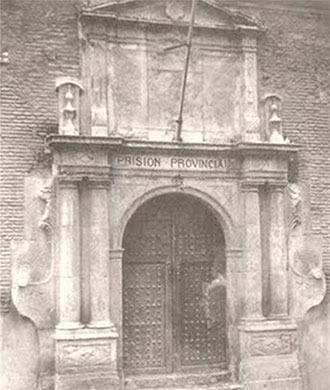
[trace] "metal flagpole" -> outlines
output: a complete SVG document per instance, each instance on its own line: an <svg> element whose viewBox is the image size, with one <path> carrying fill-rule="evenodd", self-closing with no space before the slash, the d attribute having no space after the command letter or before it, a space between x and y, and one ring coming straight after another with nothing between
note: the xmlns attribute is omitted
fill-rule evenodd
<svg viewBox="0 0 330 390"><path fill-rule="evenodd" d="M177 141L182 142L181 131L182 133L183 115L183 111L186 87L190 56L192 41L192 37L195 18L196 7L198 0L192 0L191 14L190 19L189 28L186 45L186 55L184 71L182 80L180 102L178 119L176 120L177 124L176 138L174 139Z"/></svg>

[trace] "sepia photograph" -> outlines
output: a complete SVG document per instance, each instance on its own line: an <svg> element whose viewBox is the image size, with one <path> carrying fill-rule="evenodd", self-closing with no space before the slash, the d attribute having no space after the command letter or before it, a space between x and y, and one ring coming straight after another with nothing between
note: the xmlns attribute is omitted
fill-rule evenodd
<svg viewBox="0 0 330 390"><path fill-rule="evenodd" d="M330 390L330 0L0 0L0 390Z"/></svg>

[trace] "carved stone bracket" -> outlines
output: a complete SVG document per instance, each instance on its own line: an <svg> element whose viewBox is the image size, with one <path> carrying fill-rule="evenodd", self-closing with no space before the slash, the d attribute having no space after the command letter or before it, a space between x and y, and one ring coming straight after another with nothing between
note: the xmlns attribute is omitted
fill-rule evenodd
<svg viewBox="0 0 330 390"><path fill-rule="evenodd" d="M245 93L244 94L244 114L245 130L244 139L248 142L260 142L260 121L258 113L257 83L257 54L256 56L257 41L256 36L253 32L253 35L249 34L242 37L242 41L244 72Z"/></svg>
<svg viewBox="0 0 330 390"><path fill-rule="evenodd" d="M289 225L290 231L292 231L296 229L302 222L301 217L301 204L302 200L300 192L301 190L299 186L297 184L293 183L289 183L288 186L288 193L290 200L290 218Z"/></svg>
<svg viewBox="0 0 330 390"><path fill-rule="evenodd" d="M287 190L288 197L288 247L290 286L290 311L292 316L299 323L304 317L310 308L320 303L324 297L325 291L325 276L322 270L322 250L323 246L322 237L310 234L308 223L308 216L310 212L308 201L308 188L302 184L290 183Z"/></svg>
<svg viewBox="0 0 330 390"><path fill-rule="evenodd" d="M45 204L45 207L44 212L38 224L40 228L49 231L53 229L52 223L51 212L54 199L54 185L55 177L53 177L50 183L46 186L40 190L39 197Z"/></svg>

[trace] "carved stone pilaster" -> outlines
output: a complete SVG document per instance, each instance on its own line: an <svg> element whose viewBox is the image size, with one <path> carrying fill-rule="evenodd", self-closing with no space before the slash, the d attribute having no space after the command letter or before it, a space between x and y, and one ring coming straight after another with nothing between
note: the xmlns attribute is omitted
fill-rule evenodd
<svg viewBox="0 0 330 390"><path fill-rule="evenodd" d="M269 239L270 259L270 299L271 311L270 316L274 318L288 317L288 276L287 245L285 219L285 206L284 195L285 183L282 185L270 186L270 235Z"/></svg>
<svg viewBox="0 0 330 390"><path fill-rule="evenodd" d="M261 140L260 133L260 121L258 113L257 81L257 41L255 35L249 34L242 37L243 62L244 80L244 130L243 139L247 142L257 142Z"/></svg>
<svg viewBox="0 0 330 390"><path fill-rule="evenodd" d="M244 254L245 272L245 290L247 292L245 299L245 309L244 320L257 321L264 319L262 312L262 263L260 221L260 211L259 188L257 185L245 182L242 186L242 190L244 198L244 214L245 236Z"/></svg>
<svg viewBox="0 0 330 390"><path fill-rule="evenodd" d="M109 247L109 232L108 197L109 177L100 177L90 176L87 182L87 186L89 202L89 210L90 216L89 221L89 238L87 248L89 256L90 303L90 321L87 327L98 328L114 328L110 318L110 287L109 274L110 270L108 257Z"/></svg>

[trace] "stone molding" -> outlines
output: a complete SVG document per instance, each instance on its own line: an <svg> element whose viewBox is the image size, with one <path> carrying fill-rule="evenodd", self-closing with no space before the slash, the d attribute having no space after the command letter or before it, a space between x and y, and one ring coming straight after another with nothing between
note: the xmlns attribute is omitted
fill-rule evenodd
<svg viewBox="0 0 330 390"><path fill-rule="evenodd" d="M125 250L120 248L118 249L110 249L109 252L109 260L112 261L121 261L123 257L124 251Z"/></svg>
<svg viewBox="0 0 330 390"><path fill-rule="evenodd" d="M267 153L267 157L276 156L280 157L292 153L298 152L302 146L295 144L273 144L266 142L240 142L228 144L195 143L179 142L164 142L127 139L120 137L78 136L53 134L46 137L46 148L51 150L62 151L68 148L87 146L91 148L99 148L111 150L119 147L126 148L157 150L180 150L184 151L225 152L235 152L242 156L253 155L257 156L261 153Z"/></svg>
<svg viewBox="0 0 330 390"><path fill-rule="evenodd" d="M65 188L79 186L83 184L87 185L88 188L99 189L108 189L112 181L112 177L110 171L110 166L103 166L95 165L91 166L79 165L59 165L59 173L57 177L60 188Z"/></svg>
<svg viewBox="0 0 330 390"><path fill-rule="evenodd" d="M147 22L151 24L185 26L189 25L189 20L187 20L187 15L184 14L179 17L174 17L170 9L173 4L169 1L160 5L159 8L164 7L164 15L160 18L153 9L154 15L149 13L144 14L145 3L141 9L137 9L138 0L128 0L124 6L130 5L136 9L136 16L132 16L129 12L125 14L125 8L121 9L122 5L111 1L107 1L84 8L81 14L81 18L92 18L96 19L100 18L113 19L123 22ZM234 31L240 30L244 32L247 31L255 31L262 32L265 28L259 21L241 12L234 11L224 7L211 0L201 0L202 5L211 9L217 18L217 23L206 24L208 23L198 23L198 9L195 23L197 27L215 29L219 30ZM231 20L229 22L223 19L223 14ZM175 15L180 11L176 10Z"/></svg>

